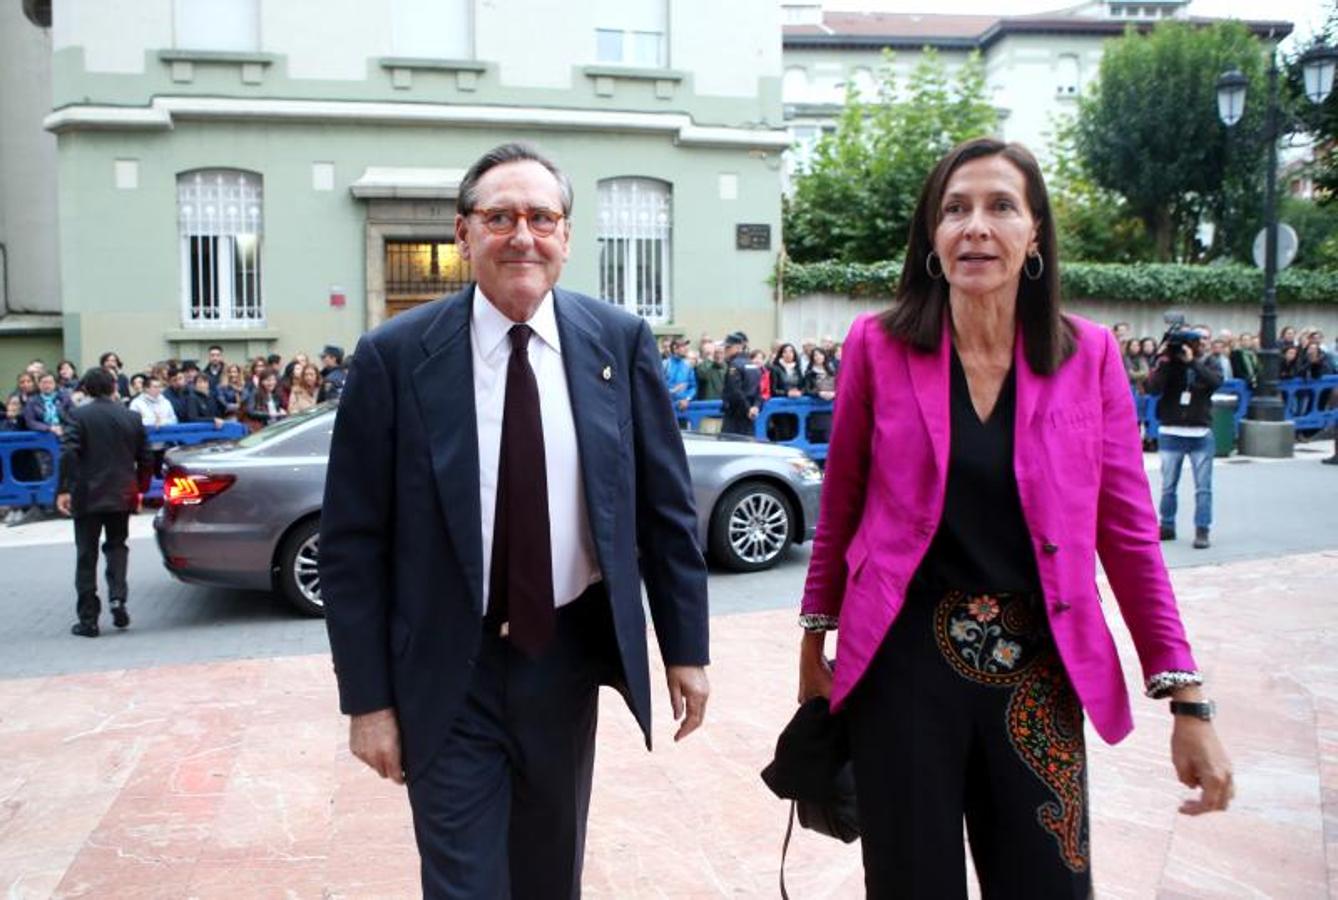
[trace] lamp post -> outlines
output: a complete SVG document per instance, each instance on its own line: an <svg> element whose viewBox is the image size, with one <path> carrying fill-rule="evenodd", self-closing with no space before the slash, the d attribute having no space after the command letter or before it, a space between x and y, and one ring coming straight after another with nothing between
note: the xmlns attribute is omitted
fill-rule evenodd
<svg viewBox="0 0 1338 900"><path fill-rule="evenodd" d="M1278 73L1275 49L1270 56L1265 133L1267 152L1265 211L1264 295L1262 302L1260 337L1261 372L1258 387L1251 400L1248 416L1255 423L1283 423L1285 412L1278 390L1279 352L1276 336L1276 286L1278 231L1277 198L1277 144L1283 131L1278 93ZM1320 44L1301 57L1307 99L1314 103L1322 103L1332 90L1338 59L1338 51ZM1239 71L1234 70L1221 74L1216 85L1219 117L1227 127L1235 126L1243 116L1248 84L1246 77ZM1278 455L1290 455L1290 435L1287 435L1287 453Z"/></svg>

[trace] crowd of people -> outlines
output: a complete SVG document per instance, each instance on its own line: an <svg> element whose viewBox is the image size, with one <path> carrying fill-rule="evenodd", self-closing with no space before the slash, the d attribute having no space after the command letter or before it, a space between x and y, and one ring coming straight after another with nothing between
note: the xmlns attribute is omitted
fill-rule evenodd
<svg viewBox="0 0 1338 900"><path fill-rule="evenodd" d="M118 353L110 350L101 354L97 366L112 375L116 385L112 398L139 416L145 427L205 422L220 428L225 422L242 422L252 431L328 400L337 400L343 388L346 370L343 348L327 344L316 361L301 351L287 360L276 352L241 363L227 360L220 345L209 346L206 359L165 359L128 374ZM7 395L5 415L0 431L46 432L61 438L72 410L91 401L75 362L63 359L52 369L41 359L35 359L17 377L14 389ZM15 475L24 480L42 480L50 476L54 461L45 453L15 454ZM5 519L8 523L23 515L24 510L8 510Z"/></svg>
<svg viewBox="0 0 1338 900"><path fill-rule="evenodd" d="M799 346L783 340L773 341L769 350L749 347L746 334L736 331L719 340L703 334L695 347L688 338L661 338L660 347L666 383L674 400L680 404L696 400L721 400L724 396L729 361L741 353L747 380L745 391L755 391L763 401L776 397L796 398L806 396L827 400L834 399L841 352L840 346L830 335L821 339L805 338Z"/></svg>
<svg viewBox="0 0 1338 900"><path fill-rule="evenodd" d="M663 375L671 397L678 409L685 410L692 401L721 400L721 430L723 434L756 435L756 419L769 399L808 397L829 402L835 398L841 348L828 336L820 342L806 338L798 349L792 342L773 341L770 350L750 348L746 333L734 330L719 341L704 334L695 349L688 338L662 338L660 344ZM801 424L797 416L783 415L767 419L766 434L770 441L789 441L797 435ZM830 429L830 412L811 414L806 420L806 433L810 442L825 443Z"/></svg>
<svg viewBox="0 0 1338 900"><path fill-rule="evenodd" d="M1254 333L1234 334L1228 330L1214 331L1203 323L1184 327L1200 336L1197 352L1224 380L1240 379L1255 389L1260 373L1260 338ZM1298 329L1289 325L1283 327L1278 333L1279 361L1279 378L1311 380L1338 373L1338 340L1326 347L1323 332L1317 328ZM1133 337L1128 323L1118 322L1111 327L1124 353L1124 364L1132 387L1140 393L1147 393L1147 381L1164 349L1162 340L1148 336Z"/></svg>
<svg viewBox="0 0 1338 900"><path fill-rule="evenodd" d="M172 359L156 362L128 375L117 352L104 352L98 366L112 374L117 384L114 398L138 414L147 428L194 422L243 422L253 429L338 397L344 382L345 362L342 347L326 345L316 362L300 351L287 361L277 352L242 363L228 362L220 345L212 345L203 365L196 359ZM0 430L49 431L59 436L69 410L88 401L75 363L62 359L52 371L42 359L34 359L19 376L7 399L5 421Z"/></svg>

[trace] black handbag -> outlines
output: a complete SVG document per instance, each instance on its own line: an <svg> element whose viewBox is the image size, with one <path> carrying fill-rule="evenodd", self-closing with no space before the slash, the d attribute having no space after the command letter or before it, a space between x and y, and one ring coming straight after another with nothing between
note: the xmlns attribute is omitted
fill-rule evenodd
<svg viewBox="0 0 1338 900"><path fill-rule="evenodd" d="M778 797L793 801L783 845L780 878L781 896L788 899L784 879L784 866L796 816L803 828L850 843L860 836L853 773L844 718L839 714L832 714L826 698L816 697L801 705L779 736L773 761L762 770L761 778Z"/></svg>

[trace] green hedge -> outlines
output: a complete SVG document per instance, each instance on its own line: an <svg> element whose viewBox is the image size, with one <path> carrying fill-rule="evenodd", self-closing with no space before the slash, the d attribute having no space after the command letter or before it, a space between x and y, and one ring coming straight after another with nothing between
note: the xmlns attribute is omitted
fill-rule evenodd
<svg viewBox="0 0 1338 900"><path fill-rule="evenodd" d="M1062 266L1065 297L1151 303L1160 306L1182 303L1259 303L1263 293L1263 271L1243 265L1195 266L1172 264L1112 264L1075 262ZM783 273L785 295L792 296L814 293L830 293L857 296L890 296L895 290L901 267L899 259L870 264L834 262L802 263L786 262ZM1278 298L1281 303L1338 303L1338 270L1286 270L1278 276Z"/></svg>

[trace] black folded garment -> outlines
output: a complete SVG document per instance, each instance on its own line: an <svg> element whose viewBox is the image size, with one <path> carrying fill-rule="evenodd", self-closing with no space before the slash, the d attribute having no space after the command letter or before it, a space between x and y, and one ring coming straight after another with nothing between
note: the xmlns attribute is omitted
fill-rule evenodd
<svg viewBox="0 0 1338 900"><path fill-rule="evenodd" d="M832 715L827 698L817 697L802 704L778 738L774 759L761 773L762 779L778 797L794 801L800 826L850 844L860 836L854 780L844 719L840 714Z"/></svg>

